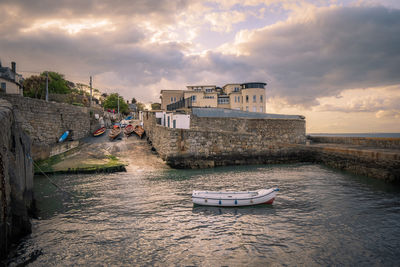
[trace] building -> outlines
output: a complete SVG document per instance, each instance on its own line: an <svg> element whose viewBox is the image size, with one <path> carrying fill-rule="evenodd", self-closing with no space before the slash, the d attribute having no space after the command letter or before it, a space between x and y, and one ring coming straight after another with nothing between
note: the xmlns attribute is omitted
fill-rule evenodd
<svg viewBox="0 0 400 267"><path fill-rule="evenodd" d="M187 86L187 90L161 90L161 110L167 110L167 106L170 105L170 110L172 110L183 107L201 107L222 108L246 111L251 112L257 112L266 113L265 103L265 87L266 83L258 82L252 82L254 83L232 84L227 84L221 88L214 85L203 85Z"/></svg>
<svg viewBox="0 0 400 267"><path fill-rule="evenodd" d="M167 109L167 105L183 100L184 96L184 90L161 90L160 98L161 100L161 108L162 110L166 110Z"/></svg>
<svg viewBox="0 0 400 267"><path fill-rule="evenodd" d="M23 89L22 85L23 81L22 75L16 73L16 64L15 62L11 62L11 68L7 67L3 67L0 61L0 93L12 94L16 94L23 95Z"/></svg>

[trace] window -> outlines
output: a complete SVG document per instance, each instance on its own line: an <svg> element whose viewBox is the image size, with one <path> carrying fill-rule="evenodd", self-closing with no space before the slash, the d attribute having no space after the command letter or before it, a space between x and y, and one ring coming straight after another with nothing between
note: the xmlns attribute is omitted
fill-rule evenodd
<svg viewBox="0 0 400 267"><path fill-rule="evenodd" d="M172 100L169 102L173 103L173 97L172 96L170 100Z"/></svg>
<svg viewBox="0 0 400 267"><path fill-rule="evenodd" d="M246 103L250 102L249 101L249 97L250 96L246 95Z"/></svg>
<svg viewBox="0 0 400 267"><path fill-rule="evenodd" d="M262 104L263 100L263 95L260 95L260 101Z"/></svg>
<svg viewBox="0 0 400 267"><path fill-rule="evenodd" d="M173 123L173 128L176 128L176 120L174 118Z"/></svg>
<svg viewBox="0 0 400 267"><path fill-rule="evenodd" d="M204 96L204 99L214 99L214 96Z"/></svg>
<svg viewBox="0 0 400 267"><path fill-rule="evenodd" d="M169 129L170 127L170 117L168 115L168 125L167 123Z"/></svg>
<svg viewBox="0 0 400 267"><path fill-rule="evenodd" d="M247 105L246 107L246 111L249 111L249 107Z"/></svg>
<svg viewBox="0 0 400 267"><path fill-rule="evenodd" d="M213 92L213 89L206 89L206 92Z"/></svg>
<svg viewBox="0 0 400 267"><path fill-rule="evenodd" d="M229 104L229 98L218 98L218 104Z"/></svg>
<svg viewBox="0 0 400 267"><path fill-rule="evenodd" d="M0 91L2 92L6 92L6 83L5 82L1 82L1 86Z"/></svg>
<svg viewBox="0 0 400 267"><path fill-rule="evenodd" d="M263 112L263 107L261 105L260 110L260 112Z"/></svg>
<svg viewBox="0 0 400 267"><path fill-rule="evenodd" d="M234 102L237 103L237 96L234 96Z"/></svg>
<svg viewBox="0 0 400 267"><path fill-rule="evenodd" d="M256 95L253 95L253 103L257 102L256 101Z"/></svg>
<svg viewBox="0 0 400 267"><path fill-rule="evenodd" d="M257 108L255 107L253 107L253 112L257 112Z"/></svg>
<svg viewBox="0 0 400 267"><path fill-rule="evenodd" d="M176 102L176 97L174 97L174 102Z"/></svg>
<svg viewBox="0 0 400 267"><path fill-rule="evenodd" d="M196 102L196 95L192 95L191 97L193 102Z"/></svg>
<svg viewBox="0 0 400 267"><path fill-rule="evenodd" d="M235 87L234 90L234 92L238 92L239 91L239 87Z"/></svg>

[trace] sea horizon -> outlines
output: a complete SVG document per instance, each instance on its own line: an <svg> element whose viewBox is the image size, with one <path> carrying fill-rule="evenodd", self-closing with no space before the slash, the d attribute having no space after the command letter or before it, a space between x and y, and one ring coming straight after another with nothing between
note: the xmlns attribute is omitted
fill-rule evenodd
<svg viewBox="0 0 400 267"><path fill-rule="evenodd" d="M314 136L321 136L340 137L371 137L390 138L400 138L400 133L307 133L307 135Z"/></svg>

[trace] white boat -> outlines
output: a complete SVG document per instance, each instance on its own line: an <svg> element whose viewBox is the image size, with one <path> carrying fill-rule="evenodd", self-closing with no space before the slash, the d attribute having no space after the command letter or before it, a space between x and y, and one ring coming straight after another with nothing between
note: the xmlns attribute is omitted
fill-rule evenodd
<svg viewBox="0 0 400 267"><path fill-rule="evenodd" d="M263 204L272 204L276 196L276 192L279 191L279 188L272 188L268 189L262 189L254 191L234 192L236 191L224 191L220 192L216 191L193 191L192 195L192 199L193 203L198 205L217 206L226 206L230 207L239 206L245 206Z"/></svg>

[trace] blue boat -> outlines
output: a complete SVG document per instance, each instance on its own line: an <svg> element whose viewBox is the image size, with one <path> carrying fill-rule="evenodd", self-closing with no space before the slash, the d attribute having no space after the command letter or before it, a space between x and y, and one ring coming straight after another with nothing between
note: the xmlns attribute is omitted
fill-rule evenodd
<svg viewBox="0 0 400 267"><path fill-rule="evenodd" d="M60 143L66 140L69 135L70 131L65 131L67 132L64 132L61 136L58 141Z"/></svg>

